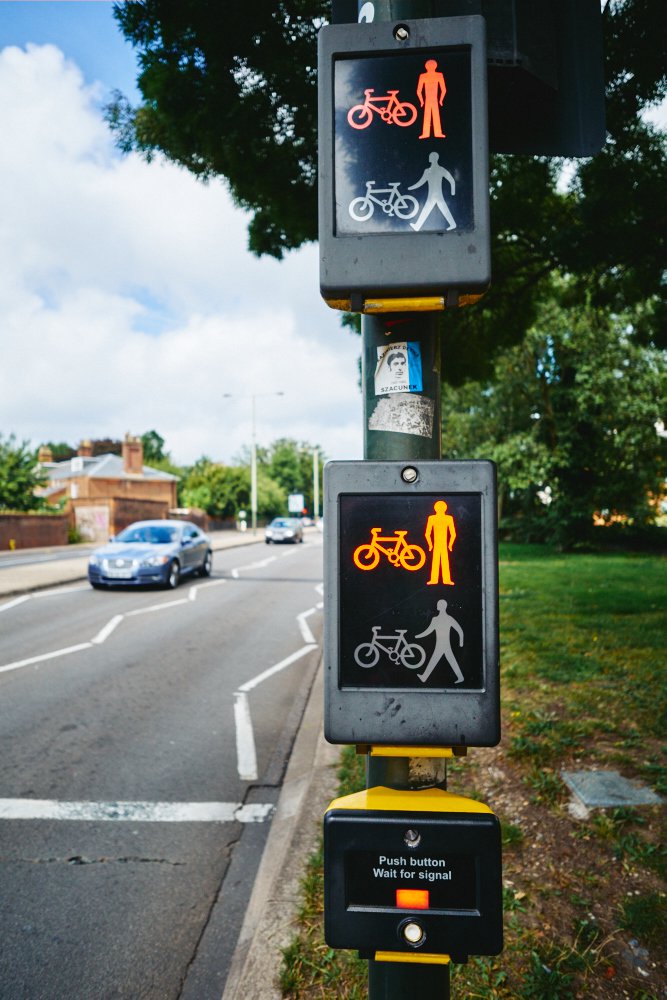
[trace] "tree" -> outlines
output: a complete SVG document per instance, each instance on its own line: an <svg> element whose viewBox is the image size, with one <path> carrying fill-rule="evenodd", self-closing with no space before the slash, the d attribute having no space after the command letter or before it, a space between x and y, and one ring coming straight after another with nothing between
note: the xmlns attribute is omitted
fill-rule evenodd
<svg viewBox="0 0 667 1000"><path fill-rule="evenodd" d="M165 439L153 429L142 434L140 438L143 446L143 452L144 462L147 464L164 461L169 459L169 454L164 451Z"/></svg>
<svg viewBox="0 0 667 1000"><path fill-rule="evenodd" d="M667 448L656 430L667 388L667 364L663 351L637 343L635 333L642 321L642 309L620 315L603 311L589 302L582 308L551 302L545 306L523 342L499 354L491 380L444 390L444 453L451 458L490 458L497 461L501 486L501 513L516 535L535 540L554 539L566 547L589 537L594 511L609 519L621 516L639 525L652 521L656 512L649 501L659 495L667 472ZM567 304L568 288L560 289Z"/></svg>
<svg viewBox="0 0 667 1000"><path fill-rule="evenodd" d="M212 462L208 457L201 457L189 471L183 482L180 495L183 505L197 507L206 511L210 516L222 519L237 518L239 510L250 508L250 470L246 467L226 466ZM264 470L258 469L258 515L263 518L270 518L285 511L287 504L285 492Z"/></svg>
<svg viewBox="0 0 667 1000"><path fill-rule="evenodd" d="M202 0L129 0L114 7L123 34L137 48L143 101L136 109L118 94L107 115L123 149L136 149L149 157L159 151L201 177L224 176L236 201L254 214L249 229L251 250L280 257L284 251L316 238L316 36L331 7L322 0L274 0L274 4L239 7ZM536 316L550 271L580 276L601 303L620 309L655 296L654 323L644 331L647 340L665 333L662 281L667 227L667 179L665 175L665 138L641 120L642 111L664 98L667 88L661 29L664 12L662 0L606 0L603 16L606 58L608 140L602 153L576 166L568 190L559 189L562 161L527 157L493 156L491 179L494 287L481 304L442 321L449 377L455 380L487 370L496 350L519 340Z"/></svg>
<svg viewBox="0 0 667 1000"><path fill-rule="evenodd" d="M137 110L118 94L107 115L124 149L137 148L149 156L159 150L203 179L224 176L237 203L253 212L249 241L253 251L281 256L284 251L316 237L316 101L317 85L316 36L331 7L325 0L278 0L270 5L221 4L205 0L144 0L114 5L114 13L126 38L139 50L139 87L145 100Z"/></svg>
<svg viewBox="0 0 667 1000"><path fill-rule="evenodd" d="M32 511L47 508L44 499L36 495L35 491L44 485L45 477L37 464L36 455L29 447L28 442L17 443L14 434L5 439L0 434L0 509L12 511Z"/></svg>
<svg viewBox="0 0 667 1000"><path fill-rule="evenodd" d="M294 439L282 438L271 443L267 456L267 470L272 479L278 483L287 494L303 494L306 510L314 511L313 453L317 450L319 456L324 457L321 449L306 442L298 442ZM318 475L320 475L320 495L322 495L321 467L318 461Z"/></svg>

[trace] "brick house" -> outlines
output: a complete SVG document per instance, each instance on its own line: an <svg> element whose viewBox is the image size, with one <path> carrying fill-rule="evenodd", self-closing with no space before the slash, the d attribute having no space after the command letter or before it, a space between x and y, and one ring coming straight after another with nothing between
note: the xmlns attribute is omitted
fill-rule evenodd
<svg viewBox="0 0 667 1000"><path fill-rule="evenodd" d="M134 521L152 518L166 518L177 505L177 487L178 477L143 464L143 445L140 439L127 434L122 446L122 455L106 454L93 456L91 442L82 442L75 457L65 461L53 462L47 448L40 449L39 462L49 481L41 492L53 503L64 500L70 513L73 525L86 541L104 542Z"/></svg>

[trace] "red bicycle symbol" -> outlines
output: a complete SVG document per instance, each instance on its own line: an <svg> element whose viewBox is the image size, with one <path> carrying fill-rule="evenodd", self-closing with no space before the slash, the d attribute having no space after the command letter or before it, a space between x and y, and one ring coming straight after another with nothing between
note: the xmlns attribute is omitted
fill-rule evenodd
<svg viewBox="0 0 667 1000"><path fill-rule="evenodd" d="M389 90L386 95L380 95L374 96L374 87L364 90L365 96L364 103L353 106L348 113L347 119L352 128L361 130L367 128L371 123L374 113L379 114L383 121L388 124L394 124L404 127L412 125L417 117L417 107L407 102L402 102L397 98L398 90Z"/></svg>

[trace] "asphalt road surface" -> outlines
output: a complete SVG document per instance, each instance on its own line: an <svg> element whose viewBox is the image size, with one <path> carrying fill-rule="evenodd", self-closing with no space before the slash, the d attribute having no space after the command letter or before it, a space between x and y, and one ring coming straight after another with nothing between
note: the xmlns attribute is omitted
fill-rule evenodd
<svg viewBox="0 0 667 1000"><path fill-rule="evenodd" d="M176 591L95 591L82 583L0 601L0 1000L219 999L293 739L319 659L322 567L321 536L310 534L301 546L254 545L215 553L213 577L184 581Z"/></svg>

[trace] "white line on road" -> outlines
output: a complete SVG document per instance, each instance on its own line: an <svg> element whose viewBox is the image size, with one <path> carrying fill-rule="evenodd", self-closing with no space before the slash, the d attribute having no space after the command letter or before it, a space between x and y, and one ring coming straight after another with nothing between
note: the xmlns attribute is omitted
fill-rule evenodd
<svg viewBox="0 0 667 1000"><path fill-rule="evenodd" d="M30 600L31 595L26 595L19 597L0 605L0 612L4 612L25 602Z"/></svg>
<svg viewBox="0 0 667 1000"><path fill-rule="evenodd" d="M153 605L137 609L127 613L126 617L131 617L138 616L149 613L158 612L164 609L189 603L188 598L185 598Z"/></svg>
<svg viewBox="0 0 667 1000"><path fill-rule="evenodd" d="M88 591L91 589L89 584L79 585L66 587L64 586L60 586L46 590L39 591L30 595L33 599L52 596L58 596L75 592Z"/></svg>
<svg viewBox="0 0 667 1000"><path fill-rule="evenodd" d="M316 648L315 644L308 644L273 666L267 669L247 682L240 686L238 690L242 692L249 692L265 680L286 668Z"/></svg>
<svg viewBox="0 0 667 1000"><path fill-rule="evenodd" d="M115 629L124 619L124 615L120 614L113 617L98 633L91 641L95 644L100 644L106 641L106 640L112 633Z"/></svg>
<svg viewBox="0 0 667 1000"><path fill-rule="evenodd" d="M188 593L188 600L193 601L197 600L197 595L200 589L205 589L211 587L219 586L227 583L227 579L218 579L195 585L191 587Z"/></svg>
<svg viewBox="0 0 667 1000"><path fill-rule="evenodd" d="M309 644L245 683L234 693L234 711L236 730L237 762L237 769L241 780L254 781L258 778L257 760L254 733L247 694L265 680L283 670L313 650L318 647L314 644Z"/></svg>
<svg viewBox="0 0 667 1000"><path fill-rule="evenodd" d="M237 770L241 780L250 781L257 781L258 773L257 760L253 729L247 694L242 691L235 691L234 696L234 713L236 740L237 762Z"/></svg>
<svg viewBox="0 0 667 1000"><path fill-rule="evenodd" d="M257 823L267 820L275 809L270 803L247 804L236 802L193 802L187 803L151 802L65 802L54 800L22 799L0 799L0 819L56 820L85 821L94 822L105 821L158 822L226 822Z"/></svg>
<svg viewBox="0 0 667 1000"><path fill-rule="evenodd" d="M196 590L204 587L220 585L226 582L225 580L214 580L192 588L188 598L185 598L153 605L115 616L88 642L42 654L0 666L0 673L7 672L47 660L53 659L97 645L104 643L126 617L131 617L154 612L180 605L185 605L196 599ZM27 595L0 607L0 611L29 599L33 595Z"/></svg>
<svg viewBox="0 0 667 1000"><path fill-rule="evenodd" d="M317 612L317 608L313 607L297 616L297 622L303 639L305 643L314 644L316 643L315 637L304 619Z"/></svg>
<svg viewBox="0 0 667 1000"><path fill-rule="evenodd" d="M8 672L14 670L27 666L32 665L93 647L91 642L87 642L54 651L0 666L0 673Z"/></svg>

